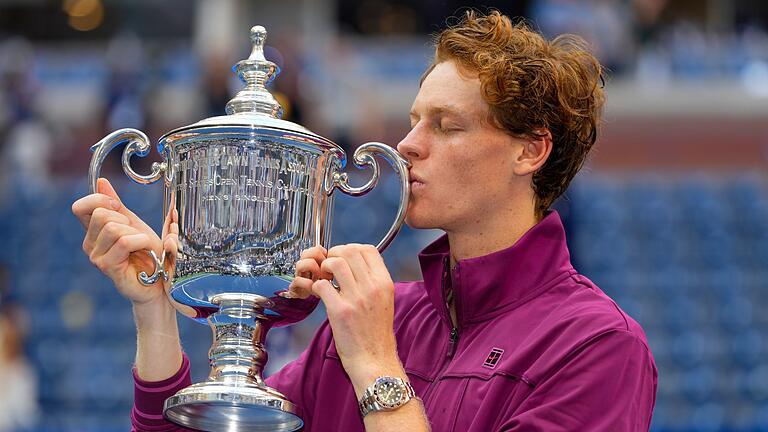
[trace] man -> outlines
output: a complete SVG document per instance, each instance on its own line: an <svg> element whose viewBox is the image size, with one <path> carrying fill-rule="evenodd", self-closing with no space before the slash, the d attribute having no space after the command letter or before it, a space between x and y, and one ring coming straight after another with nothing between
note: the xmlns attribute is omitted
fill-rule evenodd
<svg viewBox="0 0 768 432"><path fill-rule="evenodd" d="M414 228L440 228L447 233L419 254L424 281L393 284L379 253L372 246L346 245L325 250L318 246L305 251L297 265L298 276L291 285L292 296L318 295L325 304L328 317L302 356L266 381L301 407L307 431L585 431L648 431L655 398L657 372L642 329L588 279L578 274L570 264L564 231L557 213L547 209L564 192L594 143L603 102L601 67L577 37L563 36L551 41L495 12L482 16L469 12L462 21L438 35L434 63L427 69L410 113L412 129L397 148L410 161L412 194L406 221ZM101 180L99 192L77 201L72 209L88 229L83 246L93 263L114 280L118 290L132 301L137 325L136 398L132 419L137 430L179 430L162 419L162 400L189 383L189 365L180 348L174 312L160 286L144 288L134 278L144 256L130 253L145 248L163 249L160 239L124 206L106 181ZM394 393L416 392L414 397L388 408L365 403L376 382L387 382ZM175 223L167 223L164 249L173 249ZM334 277L341 289L337 290L327 280Z"/></svg>

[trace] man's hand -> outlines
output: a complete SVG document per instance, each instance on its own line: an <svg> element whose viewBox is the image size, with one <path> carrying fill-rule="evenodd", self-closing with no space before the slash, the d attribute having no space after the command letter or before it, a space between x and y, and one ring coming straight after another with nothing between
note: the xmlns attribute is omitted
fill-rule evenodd
<svg viewBox="0 0 768 432"><path fill-rule="evenodd" d="M289 290L289 296L304 297L313 294L320 297L325 304L336 348L344 368L351 380L358 400L362 398L365 391L379 376L391 376L408 379L397 354L393 324L394 318L394 284L378 250L372 245L350 244L331 248L327 253L322 247L314 247L303 252L297 264L297 275ZM415 399L396 410L370 413L363 419L368 432L390 431L429 431L429 426L420 400ZM336 279L338 289L331 283L330 279Z"/></svg>
<svg viewBox="0 0 768 432"><path fill-rule="evenodd" d="M152 249L159 257L166 253L166 269L173 269L178 248L178 214L172 205L163 227L164 244L151 228L122 204L117 194L108 181L102 178L97 181L97 192L80 199L72 205L72 211L86 230L83 249L95 266L111 279L120 293L132 302L137 331L136 371L140 378L149 381L161 381L177 373L182 362L182 356L175 310L165 293L164 281L160 280L151 286L146 286L139 282L137 275L141 270L151 274L155 271L155 263L147 251Z"/></svg>
<svg viewBox="0 0 768 432"><path fill-rule="evenodd" d="M178 218L175 211L171 211L165 221L164 229L165 246L150 227L124 205L110 183L101 177L98 181L98 192L79 199L72 206L72 211L86 230L82 248L95 266L111 279L120 293L136 305L167 301L161 280L151 286L145 286L138 281L137 274L142 271L153 274L155 266L153 260L147 251L153 249L159 258L167 250L172 258L177 248L178 226Z"/></svg>
<svg viewBox="0 0 768 432"><path fill-rule="evenodd" d="M358 398L362 396L366 388L382 375L389 375L407 378L397 355L393 325L394 313L394 284L378 250L372 245L349 244L332 247L316 268L302 268L317 276L311 286L311 292L321 298L325 304L336 347L345 369L355 388ZM339 286L338 290L331 284L329 275L333 277Z"/></svg>

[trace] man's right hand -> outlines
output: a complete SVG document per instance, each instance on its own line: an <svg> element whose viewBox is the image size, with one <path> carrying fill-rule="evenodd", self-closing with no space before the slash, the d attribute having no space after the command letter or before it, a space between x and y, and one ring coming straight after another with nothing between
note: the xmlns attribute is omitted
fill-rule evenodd
<svg viewBox="0 0 768 432"><path fill-rule="evenodd" d="M142 271L152 275L155 268L154 261L147 251L152 250L159 256L166 252L168 261L166 268L173 268L178 242L178 214L175 209L170 211L165 220L163 228L162 241L150 227L123 205L118 195L106 179L100 178L97 184L97 192L80 199L73 204L72 210L86 230L83 248L93 264L111 279L119 292L133 303L134 318L137 330L137 351L135 364L137 376L144 381L162 381L177 373L182 363L182 356L175 310L165 293L165 289L162 279L150 286L143 285L136 276Z"/></svg>
<svg viewBox="0 0 768 432"><path fill-rule="evenodd" d="M112 280L119 292L136 306L161 303L169 304L161 280L150 286L143 285L138 279L137 274L142 271L152 275L155 267L154 262L148 251L153 249L159 258L164 250L162 241L150 227L124 205L110 183L105 178L99 178L97 185L97 192L77 200L72 206L72 211L86 230L82 248L94 265ZM169 245L174 242L179 229L175 218L167 217L163 235Z"/></svg>

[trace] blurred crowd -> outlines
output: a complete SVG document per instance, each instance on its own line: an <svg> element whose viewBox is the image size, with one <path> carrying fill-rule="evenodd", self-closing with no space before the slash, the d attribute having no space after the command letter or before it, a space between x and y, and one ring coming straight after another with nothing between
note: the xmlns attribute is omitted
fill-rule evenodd
<svg viewBox="0 0 768 432"><path fill-rule="evenodd" d="M247 54L245 28L240 45L225 53L195 51L191 37L166 41L144 38L135 21L121 29L118 16L104 38L74 43L35 40L0 27L0 160L4 185L19 183L32 188L59 178L83 176L88 156L86 147L111 130L123 127L143 128L153 139L174 128L223 112L224 104L240 86L229 66ZM427 35L445 23L445 17L460 12L460 3L430 0L416 2L370 0L363 2L339 1L337 31L324 39L331 42L318 51L318 46L309 46L296 30L277 27L269 34L267 55L283 69L272 88L285 107L286 117L338 142L348 149L365 140L376 139L395 144L407 129L405 110L429 56ZM546 35L574 32L589 40L613 79L647 81L700 81L705 88L707 78L739 81L756 92L768 93L768 34L765 30L765 7L747 5L744 1L596 0L540 0L519 2L485 2L512 15L523 15ZM381 96L374 87L386 88L394 83L411 83L396 102Z"/></svg>
<svg viewBox="0 0 768 432"><path fill-rule="evenodd" d="M0 267L5 268L0 294L0 431L35 430L29 423L38 417L38 371L63 383L61 387L41 387L43 404L52 410L44 417L65 419L43 430L88 430L77 415L80 404L62 402L66 397L101 398L100 388L77 385L86 377L102 373L106 382L127 388L104 403L104 413L122 412L129 397L128 381L114 381L114 371L82 369L65 376L66 367L76 367L51 347L63 347L62 338L71 336L93 356L99 355L92 338L106 339L103 333L76 333L92 326L122 318L128 326L93 330L121 337L109 352L129 363L132 355L130 316L125 316L126 305L96 292L109 288L78 250L81 232L68 211L68 204L84 193L89 156L88 147L116 128L138 127L154 140L166 132L210 116L224 114L224 105L242 85L229 68L248 53L246 25L237 31L243 39L228 52L196 50L193 26L186 24L172 37L151 37L142 31L141 4L131 6L138 14L123 21L120 15L105 19L101 27L85 30L62 24L55 36L48 36L38 26L25 31L24 19L36 16L34 7L63 8L57 1L36 7L13 1L0 3L0 231L6 247L0 250ZM395 1L373 0L320 1L332 10L323 37L303 34L307 30L286 25L269 27L267 55L283 71L270 87L285 109L285 117L339 143L348 153L362 142L373 140L394 144L408 131L407 110L430 55L428 35L444 25L465 3L452 0ZM706 88L712 80L732 82L760 96L768 96L768 7L760 2L713 0L531 0L516 2L498 0L482 3L513 16L522 16L548 36L569 32L587 38L609 71L610 81L688 83ZM423 236L405 231L403 243L395 243L396 278L419 278L413 254L432 234ZM298 327L291 337L274 337L273 368L293 358L313 332L313 327ZM97 4L107 18L131 2L83 0L62 1L72 20L72 7ZM344 214L337 214L341 242L369 229L344 220ZM39 293L62 292L61 302L50 305L52 316L29 313L44 302ZM104 168L104 175L123 178L118 151L114 151ZM242 2L248 24L261 24L259 6ZM354 206L356 218L377 221L378 213L355 203L341 204ZM153 195L156 205L145 205L140 197L131 202L148 214L159 216L160 198ZM153 150L151 157L132 162L137 171L146 173L158 154ZM208 330L199 326L199 351L205 351ZM90 425L92 430L112 430L96 419ZM172 5L190 7L189 1L171 2L166 10L174 11ZM23 342L27 332L43 339ZM308 0L288 2L299 7L312 3ZM23 274L34 261L36 274ZM44 339L53 330L66 333ZM32 367L26 359L29 353L37 367ZM64 295L75 291L78 301ZM88 298L104 310L93 309ZM98 36L81 37L90 30ZM610 106L611 84L607 88Z"/></svg>

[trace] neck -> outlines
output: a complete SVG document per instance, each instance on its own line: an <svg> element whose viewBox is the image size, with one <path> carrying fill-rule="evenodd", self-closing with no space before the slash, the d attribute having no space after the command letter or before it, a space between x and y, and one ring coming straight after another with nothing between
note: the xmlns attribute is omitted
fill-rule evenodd
<svg viewBox="0 0 768 432"><path fill-rule="evenodd" d="M487 255L507 248L513 245L531 228L540 220L535 215L534 207L523 211L507 212L498 215L494 218L482 220L456 230L447 231L451 254L451 268L460 260Z"/></svg>

